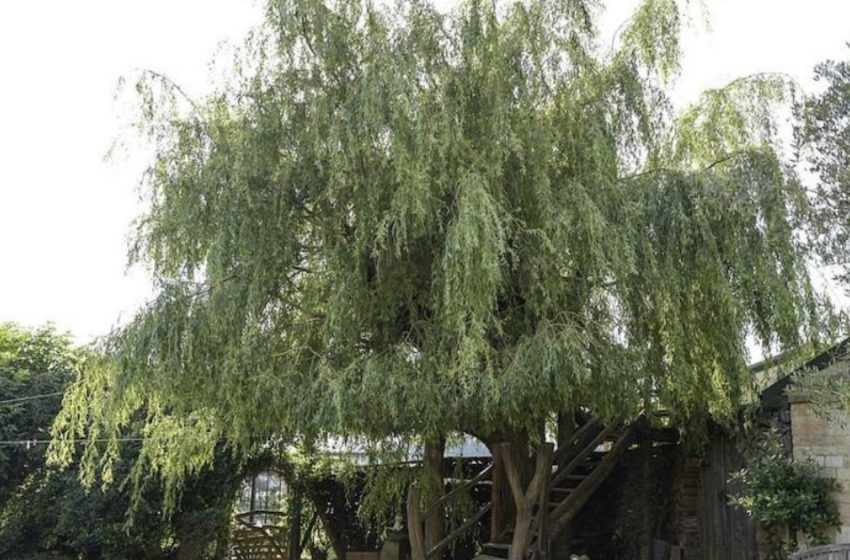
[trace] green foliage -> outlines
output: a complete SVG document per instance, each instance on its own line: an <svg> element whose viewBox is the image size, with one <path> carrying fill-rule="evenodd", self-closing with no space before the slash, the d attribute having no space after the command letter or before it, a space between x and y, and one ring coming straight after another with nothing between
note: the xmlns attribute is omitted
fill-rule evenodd
<svg viewBox="0 0 850 560"><path fill-rule="evenodd" d="M53 474L41 469L30 474L15 492L4 508L0 520L0 555L6 558L20 558L46 551L58 551L73 557L115 559L135 557L164 558L169 526L162 520L162 512L147 508L147 499L142 502L146 505L135 512L138 522L132 530L125 531L126 515L130 505L129 494L116 489L87 491L79 482L79 474L75 469ZM161 492L146 492L145 498L150 498L150 503L157 504L161 498Z"/></svg>
<svg viewBox="0 0 850 560"><path fill-rule="evenodd" d="M90 438L83 462L86 475L109 477L120 446L97 447L97 439L114 439L141 413L146 437L136 472L161 476L172 490L210 461L222 440L238 455L266 437L309 442L329 434L360 437L375 443L466 432L484 437L537 428L552 414L583 405L602 417L634 413L651 400L669 409L683 428L699 428L708 413L727 417L751 387L744 339L751 334L766 348L794 346L819 328L800 243L794 232L806 196L772 139L773 116L765 107L785 91L769 76L741 80L676 119L664 89L678 67L680 6L672 0L645 0L611 52L598 47L596 1L496 2L469 0L447 15L422 0L386 4L355 0L274 0L268 3L266 23L248 40L229 82L208 98L184 101L180 90L157 75L146 75L137 83L142 102L141 128L157 150L142 189L149 207L139 221L132 257L150 266L157 278L158 296L131 323L103 342L113 362L79 377L54 428L53 459L66 464L73 456L64 440L72 433Z"/></svg>
<svg viewBox="0 0 850 560"><path fill-rule="evenodd" d="M850 64L846 61L826 61L815 68L815 79L823 85L822 91L808 99L800 106L801 124L798 130L798 139L804 159L819 181L812 195L813 208L820 218L815 223L816 227L812 233L812 241L823 257L826 264L839 265L843 271L843 280L848 280L846 266L850 261L850 223L847 218L850 204L850 123L846 117L850 108Z"/></svg>
<svg viewBox="0 0 850 560"><path fill-rule="evenodd" d="M836 364L821 369L807 368L796 371L793 376L793 383L786 391L791 394L803 395L810 400L815 411L818 415L832 422L847 424L847 413L850 409L850 382L848 378L846 366L841 359Z"/></svg>
<svg viewBox="0 0 850 560"><path fill-rule="evenodd" d="M784 526L790 529L792 535L801 530L812 543L823 544L828 541L828 531L841 525L837 502L832 494L841 488L834 479L822 476L812 460L792 461L776 440L769 440L761 452L746 468L733 475L732 481L740 485L738 491L730 499L731 503L742 508L757 521L769 526Z"/></svg>
<svg viewBox="0 0 850 560"><path fill-rule="evenodd" d="M61 407L62 393L85 364L96 364L100 362L93 353L74 347L69 338L47 327L31 330L3 323L0 327L0 400L20 399L38 395L52 396L0 405L0 430L4 444L0 448L0 558L22 558L43 553L53 552L76 558L108 559L145 558L151 560L171 558L181 549L194 549L193 558L221 558L224 548L220 539L226 537L236 491L242 470L221 452L214 465L184 482L185 495L170 516L166 518L161 483L153 479L136 494L130 486L115 485L103 488L85 488L81 483L79 469L58 471L45 465L45 439L49 437L50 427ZM130 477L140 450L137 431L130 433L132 439L119 442L124 456L111 464L116 477ZM128 527L128 513L131 509L135 523ZM23 441L38 441L28 447Z"/></svg>
<svg viewBox="0 0 850 560"><path fill-rule="evenodd" d="M383 530L394 525L396 515L406 515L406 499L409 486L420 475L419 468L409 465L383 465L367 470L362 499L359 504L358 515L365 524L371 525Z"/></svg>
<svg viewBox="0 0 850 560"><path fill-rule="evenodd" d="M0 405L0 439L7 442L42 441L50 437L49 427L60 408L62 398L61 394L74 378L77 370L83 359L83 354L71 344L69 337L57 333L49 327L32 330L24 329L13 324L0 324L0 400L5 401L26 398L39 395L52 395L45 398L25 400ZM13 444L0 445L0 505L5 503L13 489L24 480L28 473L42 465L44 445Z"/></svg>
<svg viewBox="0 0 850 560"><path fill-rule="evenodd" d="M225 459L198 476L187 481L184 496L169 518L165 515L161 485L149 484L140 497L134 496L131 487L114 485L104 488L86 488L80 483L78 471L73 469L59 472L42 468L29 473L25 481L15 489L0 516L0 555L4 558L19 558L48 551L55 551L77 558L105 560L123 560L129 558L145 558L151 560L164 560L177 557L181 552L192 551L189 557L201 559L224 559L234 500L242 471ZM115 466L117 477L128 476L136 455L130 451L125 459ZM128 526L128 512L131 508L134 522Z"/></svg>
<svg viewBox="0 0 850 560"><path fill-rule="evenodd" d="M606 548L588 552L593 558L633 558L647 535L673 542L670 517L675 510L673 501L675 494L674 487L676 471L681 459L679 454L667 451L657 452L653 448L643 445L638 449L634 449L622 458L617 472L610 481L608 492L599 499L588 519L600 520L614 530L610 542L598 542ZM586 519L578 522L584 524L577 529L590 531Z"/></svg>

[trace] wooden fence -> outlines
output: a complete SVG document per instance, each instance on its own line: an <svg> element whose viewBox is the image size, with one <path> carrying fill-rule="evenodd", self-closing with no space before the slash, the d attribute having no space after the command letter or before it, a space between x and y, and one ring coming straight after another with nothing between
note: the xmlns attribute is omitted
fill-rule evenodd
<svg viewBox="0 0 850 560"><path fill-rule="evenodd" d="M837 545L830 545L812 548L792 555L792 560L850 560L850 544L839 544Z"/></svg>

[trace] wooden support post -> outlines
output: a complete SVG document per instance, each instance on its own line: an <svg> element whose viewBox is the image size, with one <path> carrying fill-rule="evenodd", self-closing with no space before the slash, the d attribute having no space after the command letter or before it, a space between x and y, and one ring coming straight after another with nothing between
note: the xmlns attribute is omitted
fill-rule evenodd
<svg viewBox="0 0 850 560"><path fill-rule="evenodd" d="M407 520L408 536L411 548L411 556L412 560L426 560L426 551L423 528L422 517L420 502L420 491L418 487L413 484L408 489L407 506Z"/></svg>
<svg viewBox="0 0 850 560"><path fill-rule="evenodd" d="M543 462L548 464L545 475L542 476L542 481L538 499L537 528L537 546L538 560L549 560L551 544L549 529L549 503L551 486L552 458L553 453L550 451L548 459L544 456ZM542 449L540 453L546 453Z"/></svg>
<svg viewBox="0 0 850 560"><path fill-rule="evenodd" d="M576 410L569 410L558 414L557 421L557 456L564 458L569 457L569 450L574 447L573 441L578 434L576 432ZM571 552L572 536L572 522L568 521L560 532L550 543L548 552L550 560L569 560Z"/></svg>
<svg viewBox="0 0 850 560"><path fill-rule="evenodd" d="M557 448L559 452L566 448L571 447L573 438L576 433L575 412L571 410L571 411L559 413L557 417Z"/></svg>
<svg viewBox="0 0 850 560"><path fill-rule="evenodd" d="M251 478L251 490L249 506L249 511L253 512L256 508L256 481L257 475L253 474ZM252 512L250 516L250 524L253 525L254 523L254 516Z"/></svg>
<svg viewBox="0 0 850 560"><path fill-rule="evenodd" d="M315 485L308 482L304 487L306 497L309 499L323 527L325 536L329 540L335 556L339 559L344 559L347 548L347 541L345 536L342 532L338 530L338 524L334 522L334 512Z"/></svg>
<svg viewBox="0 0 850 560"><path fill-rule="evenodd" d="M302 490L297 486L290 486L290 491L288 508L289 512L288 545L288 552L289 560L300 560L301 552L301 521L302 499Z"/></svg>
<svg viewBox="0 0 850 560"><path fill-rule="evenodd" d="M640 443L641 469L641 490L643 494L640 506L642 521L639 550L639 558L642 560L650 560L652 557L652 548L653 538L652 529L653 525L652 494L650 489L653 484L652 468L653 456L652 442L651 438L646 438Z"/></svg>
<svg viewBox="0 0 850 560"><path fill-rule="evenodd" d="M492 504L491 519L490 538L491 542L495 542L500 536L505 528L505 500L510 490L507 484L504 466L504 457L506 450L506 444L497 444L492 447L492 456L493 466L492 475L491 498Z"/></svg>

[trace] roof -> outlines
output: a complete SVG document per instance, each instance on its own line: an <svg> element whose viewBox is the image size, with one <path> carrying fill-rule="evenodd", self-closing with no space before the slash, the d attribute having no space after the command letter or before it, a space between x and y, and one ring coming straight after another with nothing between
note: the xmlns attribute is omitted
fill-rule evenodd
<svg viewBox="0 0 850 560"><path fill-rule="evenodd" d="M364 441L348 440L337 438L329 438L321 447L322 451L328 454L347 458L357 464L369 464L374 458L370 454L367 446ZM444 458L462 458L466 459L479 458L487 458L491 456L489 449L479 440L467 434L462 434L460 438L445 447ZM416 462L422 460L423 447L415 445L409 445L406 452L406 461Z"/></svg>
<svg viewBox="0 0 850 560"><path fill-rule="evenodd" d="M789 374L781 377L761 393L761 398L762 408L769 409L783 408L786 403L786 390L793 380L795 374L803 371L812 370L821 370L825 369L837 361L846 358L850 353L850 338L848 338L824 351L812 358Z"/></svg>

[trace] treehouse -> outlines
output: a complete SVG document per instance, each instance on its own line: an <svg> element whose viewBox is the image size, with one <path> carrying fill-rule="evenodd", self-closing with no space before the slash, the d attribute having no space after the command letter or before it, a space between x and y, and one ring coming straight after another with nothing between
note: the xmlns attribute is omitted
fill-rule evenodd
<svg viewBox="0 0 850 560"><path fill-rule="evenodd" d="M426 448L401 462L374 466L354 451L355 475L344 482L331 474L301 480L297 493L286 481L286 475L256 478L252 502L246 490L233 549L233 559L253 560L301 558L307 551L312 559L334 558L352 560L420 560L567 559L584 555L591 559L663 559L750 560L766 557L757 524L744 511L729 504L729 475L745 466L735 438L717 424L710 427L704 446L696 450L682 445L667 415L658 412L608 423L585 413L577 414L570 435L560 434L557 443L544 442L538 447L531 463L516 460L517 450L512 443L503 442L487 447L471 439L438 453ZM438 494L428 496L425 485L407 485L404 503L393 522L382 529L364 521L358 513L367 490L368 469L391 469L438 473L440 482ZM315 536L320 533L326 549L317 546Z"/></svg>
<svg viewBox="0 0 850 560"><path fill-rule="evenodd" d="M585 556L590 559L715 560L753 560L770 557L765 532L745 511L730 505L730 474L746 467L741 440L717 424L710 424L701 448L686 447L664 411L606 422L581 409L565 422L560 418L557 437L544 437L531 454L511 441L483 443L469 435L455 445L426 446L409 452L406 460L374 465L363 450L342 444L331 451L356 466L345 481L329 472L292 481L292 469L259 473L246 484L236 520L232 551L232 560L301 559L306 552L311 559L380 560L559 560ZM850 553L850 475L850 429L839 410L816 411L823 398L795 387L794 380L820 375L828 386L850 381L850 338L776 379L761 393L757 430L776 432L788 456L798 460L813 456L823 475L838 479L842 488L838 496L841 525L832 535L829 547L801 550L795 558L843 558ZM393 521L382 528L359 516L367 491L376 489L369 473L391 470L408 474L399 489L405 495ZM776 375L776 370L759 365L751 370L763 383Z"/></svg>
<svg viewBox="0 0 850 560"><path fill-rule="evenodd" d="M310 542L310 532L320 527L334 556L351 560L427 560L458 558L486 560L492 558L569 558L571 553L588 554L591 558L610 557L616 547L632 546L632 539L618 539L615 518L629 500L652 503L628 490L633 473L654 475L662 464L668 471L662 493L674 493L674 472L681 464L670 459L677 452L677 435L673 430L651 426L645 417L607 423L583 413L577 417L572 434L555 443L541 444L530 469L516 461L517 452L510 443L498 443L488 448L470 439L435 456L429 449L405 463L378 466L373 468L418 469L439 473L442 486L436 498L424 499L424 489L413 483L408 489L405 506L393 526L379 533L356 515L365 490L365 474L347 488L332 476L314 478L302 485L298 498L308 501L309 516L291 505L273 514L265 506L293 498L283 477L279 478L283 496L269 499L265 488L277 488L266 474L254 481L252 506L236 516L241 528L234 543L234 559L299 558ZM655 511L647 518L652 520L638 528L647 552L674 554L677 548L659 537L658 520L668 515ZM639 467L644 460L652 463L649 470ZM312 558L323 557L319 551L312 550Z"/></svg>

